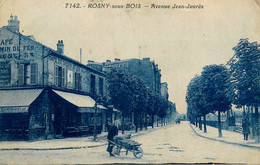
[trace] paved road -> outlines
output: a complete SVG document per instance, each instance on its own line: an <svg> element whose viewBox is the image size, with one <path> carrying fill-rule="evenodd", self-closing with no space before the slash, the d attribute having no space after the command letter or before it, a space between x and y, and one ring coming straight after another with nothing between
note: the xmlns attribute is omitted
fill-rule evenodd
<svg viewBox="0 0 260 165"><path fill-rule="evenodd" d="M217 142L209 140L196 136L193 131L187 123L184 122L179 125L171 125L144 135L132 138L143 144L142 147L145 153L142 159L136 159L131 152L127 156L123 153L118 157L109 157L106 151L106 146L103 146L95 148L69 150L49 151L0 151L0 163L15 163L22 164L20 163L33 164L41 163L47 164L66 163L71 164L75 163L80 164L107 163L161 163L165 162L178 163L202 163L213 162L224 163L222 162L231 163L252 163L259 164L260 160L259 156L260 152L259 150Z"/></svg>

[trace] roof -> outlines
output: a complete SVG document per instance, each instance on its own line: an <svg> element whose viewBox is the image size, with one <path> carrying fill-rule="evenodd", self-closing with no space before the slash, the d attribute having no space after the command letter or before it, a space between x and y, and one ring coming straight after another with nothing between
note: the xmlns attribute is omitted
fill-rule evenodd
<svg viewBox="0 0 260 165"><path fill-rule="evenodd" d="M78 107L94 107L95 105L95 100L93 100L90 96L77 94L71 93L55 90L53 90L54 92L69 102L73 104ZM96 106L101 109L107 109L101 105Z"/></svg>
<svg viewBox="0 0 260 165"><path fill-rule="evenodd" d="M0 107L17 106L30 106L30 105L40 94L43 90L44 89L21 89L19 90L0 90Z"/></svg>
<svg viewBox="0 0 260 165"><path fill-rule="evenodd" d="M51 55L53 55L66 60L72 62L72 63L80 66L81 67L83 67L89 70L98 74L102 74L104 76L105 74L104 73L94 69L79 62L71 58L64 55L59 54L57 51L47 46L46 46L39 42L35 40L34 36L30 35L31 36L25 36L22 34L16 31L11 30L7 27L9 26L4 26L1 28L0 29L4 29L8 31L17 35L19 35L25 39L31 40L32 41L47 48L51 50Z"/></svg>

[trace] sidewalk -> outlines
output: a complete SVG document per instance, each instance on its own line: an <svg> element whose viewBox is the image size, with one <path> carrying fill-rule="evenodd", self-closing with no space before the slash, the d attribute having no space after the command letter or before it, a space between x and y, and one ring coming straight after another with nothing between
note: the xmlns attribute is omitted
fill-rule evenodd
<svg viewBox="0 0 260 165"><path fill-rule="evenodd" d="M103 132L100 134L98 134L97 142L93 141L93 136L81 137L73 137L61 139L55 139L36 141L31 142L29 141L0 141L0 151L3 150L58 150L71 149L90 148L102 146L107 145L107 141L106 137L108 132ZM153 127L155 128L148 127L148 129L147 130L139 131L137 133L134 131L125 131L125 134L131 134L132 137L141 135L158 129L163 128L164 127ZM121 131L119 131L119 135L121 135Z"/></svg>
<svg viewBox="0 0 260 165"><path fill-rule="evenodd" d="M199 128L191 124L190 125L191 127L196 134L201 137L208 139L225 143L230 144L238 145L251 148L258 149L260 150L260 143L256 143L255 140L249 139L247 140L249 141L243 140L243 134L235 132L230 131L222 130L222 136L224 137L218 137L218 129L214 127L208 126L207 127L207 133L204 133L204 130L199 130Z"/></svg>

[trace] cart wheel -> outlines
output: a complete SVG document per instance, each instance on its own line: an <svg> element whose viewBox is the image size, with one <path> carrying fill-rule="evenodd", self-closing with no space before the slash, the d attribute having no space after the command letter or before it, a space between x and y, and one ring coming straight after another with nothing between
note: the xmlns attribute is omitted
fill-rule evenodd
<svg viewBox="0 0 260 165"><path fill-rule="evenodd" d="M140 159L143 155L143 151L141 147L137 147L134 151L133 153L136 158Z"/></svg>

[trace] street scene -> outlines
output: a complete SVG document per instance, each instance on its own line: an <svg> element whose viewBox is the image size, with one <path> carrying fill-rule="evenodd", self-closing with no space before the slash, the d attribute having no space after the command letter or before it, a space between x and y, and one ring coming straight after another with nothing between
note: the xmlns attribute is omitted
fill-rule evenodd
<svg viewBox="0 0 260 165"><path fill-rule="evenodd" d="M230 0L217 2L213 0L168 0L158 1L134 0L130 3L123 0L83 0L78 2L59 0L34 1L0 0L0 164L109 164L120 163L152 164L175 163L217 163L260 164L260 119L259 115L260 77L260 46L259 1Z"/></svg>
<svg viewBox="0 0 260 165"><path fill-rule="evenodd" d="M72 138L64 139L58 142L57 140L34 142L36 144L22 145L21 142L16 142L7 144L1 143L0 159L1 163L12 164L66 164L84 164L117 163L170 163L174 162L183 163L192 163L196 162L207 163L211 162L226 163L238 163L257 164L260 160L259 156L260 150L260 145L251 142L243 146L236 144L229 144L207 139L196 134L188 122L185 121L180 124L173 124L163 127L159 127L152 130L148 129L147 133L133 134L133 139L141 143L141 146L144 152L142 159L136 159L132 153L125 154L124 150L121 151L120 156L110 157L106 151L107 145L105 140L101 138L98 142L93 142L92 138ZM230 135L225 132L223 134L225 141L232 142L232 139L239 138L238 143L242 143L241 134L235 133ZM19 150L3 150L3 147L11 149L15 143L22 148ZM96 147L72 149L74 147L86 147L88 146L96 146ZM208 132L213 133L217 131L214 128ZM49 146L54 148L51 150L42 150L44 149L48 149ZM68 142L72 142L72 146L68 146ZM216 133L212 138L217 139ZM58 149L63 147L69 147L66 149ZM193 127L200 135L199 130ZM204 132L200 134L204 137ZM186 143L182 143L184 138ZM220 152L215 151L220 149Z"/></svg>

